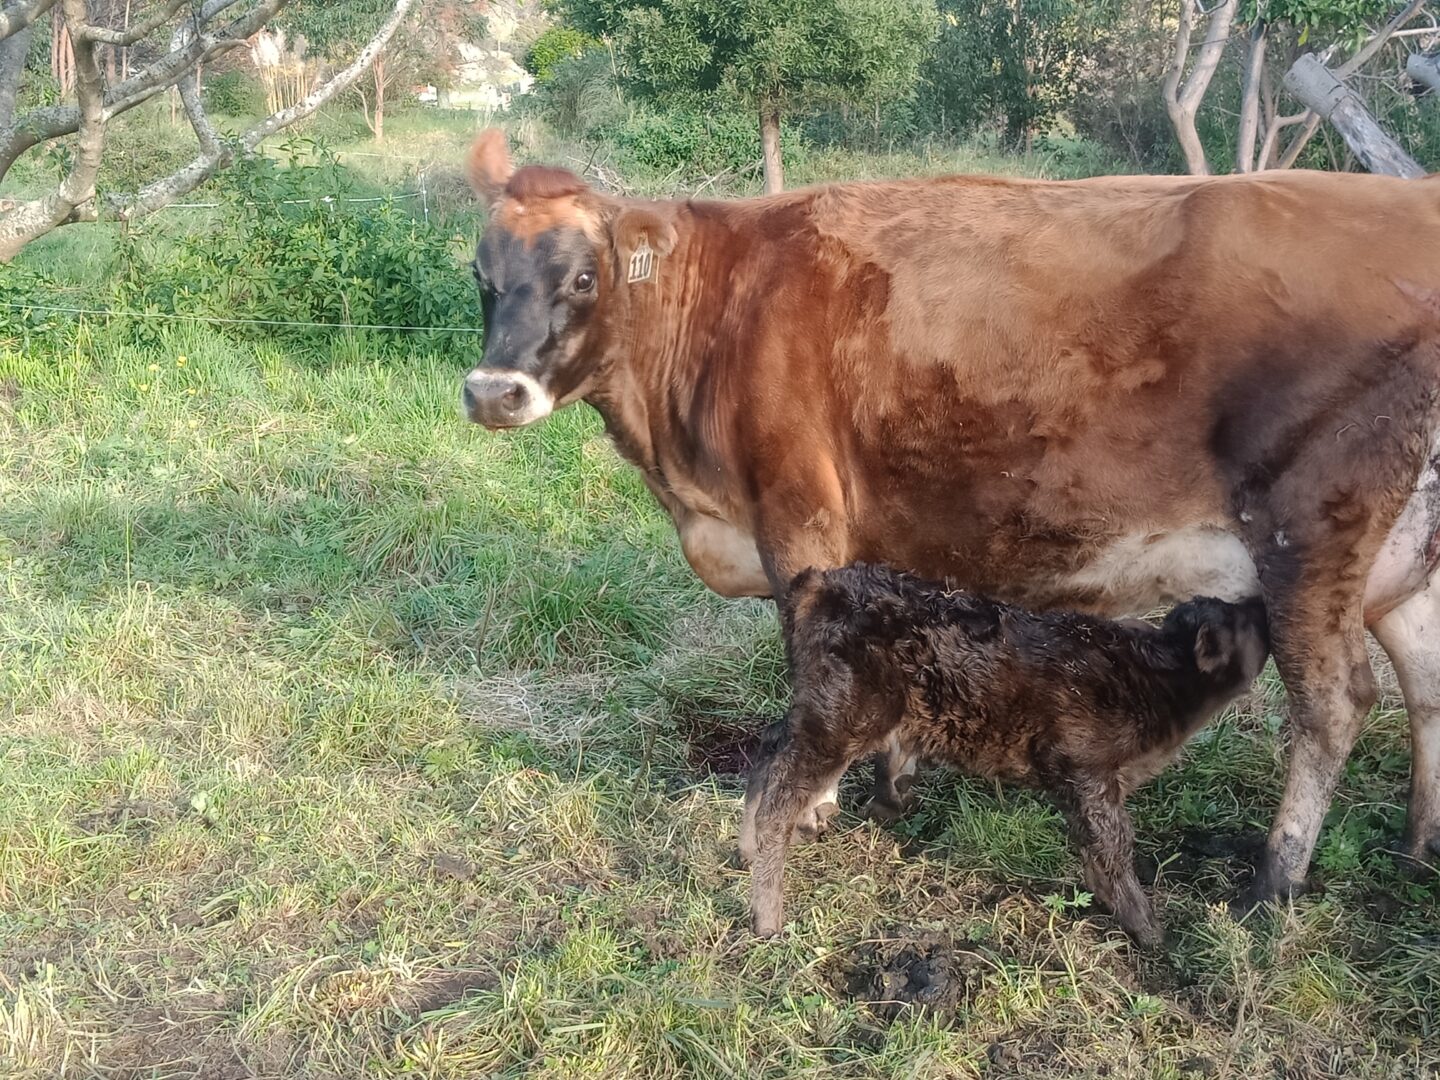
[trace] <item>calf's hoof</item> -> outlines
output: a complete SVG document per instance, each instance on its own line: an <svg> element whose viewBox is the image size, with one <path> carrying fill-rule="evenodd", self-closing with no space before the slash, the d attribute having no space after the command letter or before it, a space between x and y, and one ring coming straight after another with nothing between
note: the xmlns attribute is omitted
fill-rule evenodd
<svg viewBox="0 0 1440 1080"><path fill-rule="evenodd" d="M1407 830L1400 851L1396 853L1395 860L1400 871L1408 877L1420 880L1431 878L1440 873L1440 832L1427 836L1418 837Z"/></svg>
<svg viewBox="0 0 1440 1080"><path fill-rule="evenodd" d="M901 803L876 794L870 800L867 807L867 815L873 820L882 824L891 824L903 818L908 808Z"/></svg>
<svg viewBox="0 0 1440 1080"><path fill-rule="evenodd" d="M828 829L831 821L840 811L836 803L828 801L817 805L800 817L792 831L792 843L799 844L814 842Z"/></svg>

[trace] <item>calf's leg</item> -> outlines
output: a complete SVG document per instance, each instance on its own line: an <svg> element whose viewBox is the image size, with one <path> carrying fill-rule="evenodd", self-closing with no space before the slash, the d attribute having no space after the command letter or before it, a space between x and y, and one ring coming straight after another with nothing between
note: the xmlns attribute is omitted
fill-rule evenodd
<svg viewBox="0 0 1440 1080"><path fill-rule="evenodd" d="M871 817L880 822L894 822L905 815L913 801L913 787L918 770L918 756L900 740L897 734L892 733L885 746L876 757L874 785L868 810Z"/></svg>
<svg viewBox="0 0 1440 1080"><path fill-rule="evenodd" d="M778 933L783 921L783 874L786 855L795 833L797 820L812 803L817 792L823 792L837 785L850 761L828 755L802 738L796 738L798 724L785 744L764 767L756 769L746 801L746 813L749 820L751 883L751 919L753 932L762 937ZM742 854L746 844L742 838Z"/></svg>
<svg viewBox="0 0 1440 1080"><path fill-rule="evenodd" d="M1086 887L1113 914L1124 929L1142 945L1152 947L1161 943L1163 934L1135 872L1133 827L1118 780L1112 777L1107 783L1083 782L1074 785L1071 795L1056 798L1070 820L1073 833L1079 844Z"/></svg>
<svg viewBox="0 0 1440 1080"><path fill-rule="evenodd" d="M1406 853L1420 864L1440 867L1440 573L1431 578L1424 589L1384 616L1370 629L1394 664L1407 711L1411 734L1412 774L1405 844Z"/></svg>

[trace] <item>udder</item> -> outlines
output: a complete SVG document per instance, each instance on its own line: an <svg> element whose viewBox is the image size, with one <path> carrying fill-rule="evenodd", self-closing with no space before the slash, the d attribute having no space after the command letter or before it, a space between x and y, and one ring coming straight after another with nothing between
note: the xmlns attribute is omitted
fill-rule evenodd
<svg viewBox="0 0 1440 1080"><path fill-rule="evenodd" d="M749 533L720 519L692 512L677 524L683 552L692 569L708 588L725 597L768 597L772 594L769 581L764 571L754 537Z"/></svg>

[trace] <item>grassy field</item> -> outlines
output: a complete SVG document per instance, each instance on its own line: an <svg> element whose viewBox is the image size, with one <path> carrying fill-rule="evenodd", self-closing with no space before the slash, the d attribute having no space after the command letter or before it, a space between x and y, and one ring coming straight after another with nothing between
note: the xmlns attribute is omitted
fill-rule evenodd
<svg viewBox="0 0 1440 1080"><path fill-rule="evenodd" d="M1135 799L1141 859L1172 937L1163 951L1143 955L1078 893L1078 868L1055 812L1030 794L932 774L914 816L890 830L859 819L854 785L837 832L792 858L785 936L759 944L746 933L747 876L731 867L747 738L784 707L784 673L771 609L709 596L686 570L669 526L583 407L513 436L491 436L460 421L457 387L474 354L378 353L356 338L315 350L173 326L139 349L116 330L93 324L0 351L0 1076L9 1077L968 1077L1417 1077L1440 1070L1440 887L1403 878L1388 854L1401 821L1409 767L1403 713L1389 696L1362 737L1318 850L1314 896L1238 924L1227 911L1283 784L1283 699L1272 681L1197 739L1184 762Z"/></svg>

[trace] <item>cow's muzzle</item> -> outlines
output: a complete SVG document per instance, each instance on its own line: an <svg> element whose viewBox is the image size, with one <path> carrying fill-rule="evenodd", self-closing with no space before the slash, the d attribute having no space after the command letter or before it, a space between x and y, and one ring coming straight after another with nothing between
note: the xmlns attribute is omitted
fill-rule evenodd
<svg viewBox="0 0 1440 1080"><path fill-rule="evenodd" d="M476 368L466 377L462 393L463 409L470 420L492 430L525 426L546 417L554 408L553 397L532 377L521 372Z"/></svg>

